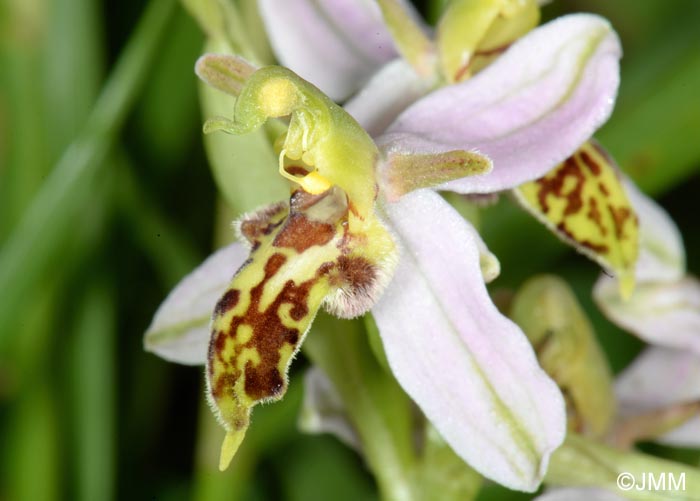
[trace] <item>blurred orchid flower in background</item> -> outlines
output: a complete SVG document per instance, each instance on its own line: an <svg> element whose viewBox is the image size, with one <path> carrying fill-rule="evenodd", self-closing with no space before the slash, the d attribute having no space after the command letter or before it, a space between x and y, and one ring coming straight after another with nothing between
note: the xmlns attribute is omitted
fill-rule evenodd
<svg viewBox="0 0 700 501"><path fill-rule="evenodd" d="M615 278L602 275L594 286L593 295L596 302L605 315L618 326L651 344L617 379L615 386L622 422L619 426L617 441L628 446L638 440L649 439L676 446L696 447L700 445L700 281L686 273L685 252L681 235L673 221L665 211L626 179L625 184L639 219L640 237L640 254L635 271L637 287L627 301L619 297Z"/></svg>
<svg viewBox="0 0 700 501"><path fill-rule="evenodd" d="M618 421L611 431L610 440L618 447L629 448L639 441L651 441L675 447L700 447L700 358L693 351L650 346L616 378L615 387L619 410ZM627 498L621 488L613 484L607 489L590 487L572 488L550 488L535 501L620 501ZM637 484L644 482L644 475L655 474L657 479L666 477L681 480L683 473L676 472L674 477L662 467L656 471L649 465L632 474L621 469L628 479L637 483L628 485L639 493L646 492Z"/></svg>
<svg viewBox="0 0 700 501"><path fill-rule="evenodd" d="M700 447L700 357L692 351L658 347L649 347L641 354L616 378L615 391L618 399L620 412L618 428L613 439L621 446L630 446L639 441L648 440L678 447Z"/></svg>
<svg viewBox="0 0 700 501"><path fill-rule="evenodd" d="M236 225L243 242L219 251L178 285L156 314L145 340L147 348L171 360L186 363L208 363L207 375L211 401L227 432L221 459L224 468L243 439L251 407L260 401L281 398L286 386L286 371L317 311L322 305L340 317L354 317L372 308L393 374L453 449L480 473L512 488L533 491L540 483L552 451L562 442L566 430L561 393L539 367L523 331L496 310L483 283L497 275L498 265L472 226L430 188L468 194L509 190L546 174L572 154L609 116L618 84L619 41L606 21L593 15L573 15L553 21L523 37L475 78L431 92L404 110L374 142L353 119L312 86L289 71L275 66L258 70L238 58L212 55L200 59L197 73L214 86L238 97L233 120L214 119L205 128L242 134L256 129L269 118L291 116L289 127L277 140L280 173L292 183L292 199L243 216ZM225 288L231 271L240 267L231 284ZM214 308L211 342L207 324Z"/></svg>

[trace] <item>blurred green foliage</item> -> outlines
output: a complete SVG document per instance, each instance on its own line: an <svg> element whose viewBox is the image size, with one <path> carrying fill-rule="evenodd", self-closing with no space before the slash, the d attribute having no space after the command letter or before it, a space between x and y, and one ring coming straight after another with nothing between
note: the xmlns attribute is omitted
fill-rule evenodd
<svg viewBox="0 0 700 501"><path fill-rule="evenodd" d="M301 397L300 374L307 362L299 360L293 368L290 393L282 403L257 409L251 433L233 467L225 475L214 471L221 433L203 402L202 369L171 365L141 350L141 337L155 309L173 285L213 249L215 223L226 226L225 210L218 210L216 188L204 154L197 86L192 68L205 43L198 26L175 0L128 1L66 0L5 0L0 6L0 445L0 500L115 499L202 500L235 499L340 500L375 499L377 488L359 456L328 436L303 437L294 426ZM659 197L685 234L690 272L700 271L700 234L697 230L700 153L700 2L693 0L558 0L544 8L545 19L575 11L595 11L609 18L620 34L626 54L622 64L622 85L616 112L598 137L643 189ZM640 349L641 343L608 323L591 303L590 289L599 271L594 264L573 253L506 199L481 213L483 237L503 264L503 274L491 288L511 291L533 273L554 272L566 277L589 314L614 369L619 372ZM698 464L698 452L655 447L654 453ZM488 485L478 499L525 499L529 497ZM416 3L434 20L445 1L435 0ZM243 2L247 17L252 2Z"/></svg>

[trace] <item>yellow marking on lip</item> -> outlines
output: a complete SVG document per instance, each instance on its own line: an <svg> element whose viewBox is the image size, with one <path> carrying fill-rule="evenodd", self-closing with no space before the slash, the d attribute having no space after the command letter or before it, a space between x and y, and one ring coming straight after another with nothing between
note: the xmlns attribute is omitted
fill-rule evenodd
<svg viewBox="0 0 700 501"><path fill-rule="evenodd" d="M243 324L238 327L236 334L236 344L243 345L249 342L253 335L253 330L251 326L246 324Z"/></svg>
<svg viewBox="0 0 700 501"><path fill-rule="evenodd" d="M281 374L286 374L287 370L288 361L292 356L294 351L294 347L289 344L285 344L279 349L280 355L280 360L278 364L278 369Z"/></svg>
<svg viewBox="0 0 700 501"><path fill-rule="evenodd" d="M251 362L254 367L260 364L261 360L260 354L258 353L257 348L245 348L241 350L241 351L236 360L236 365L238 369L243 370L246 366L249 361Z"/></svg>
<svg viewBox="0 0 700 501"><path fill-rule="evenodd" d="M288 209L275 206L244 217L239 224L240 234L251 243L251 256L235 274L229 287L217 304L211 327L212 333L207 369L208 397L210 405L227 432L221 452L220 465L225 468L235 453L250 422L251 409L258 403L279 400L286 392L288 368L303 340L316 313L329 295L339 287L357 285L358 290L343 296L341 308L349 316L357 316L371 307L372 291L364 292L377 278L377 268L386 266L384 252L394 253L395 249L390 235L376 218L359 219L349 213L346 195L337 184L331 187L331 183L316 171L293 181L312 190L324 190L320 197L302 188L293 192ZM344 262L359 262L366 258L371 274L361 267L342 267ZM352 307L352 302L361 302L360 306Z"/></svg>

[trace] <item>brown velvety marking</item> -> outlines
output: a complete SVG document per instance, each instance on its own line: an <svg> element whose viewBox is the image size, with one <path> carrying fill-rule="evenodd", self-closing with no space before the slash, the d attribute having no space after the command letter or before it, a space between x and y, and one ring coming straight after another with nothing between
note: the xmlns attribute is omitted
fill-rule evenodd
<svg viewBox="0 0 700 501"><path fill-rule="evenodd" d="M599 182L598 185L598 187L602 194L606 196L606 197L610 195L609 191L605 184L601 182Z"/></svg>
<svg viewBox="0 0 700 501"><path fill-rule="evenodd" d="M597 200L593 197L589 197L589 210L586 215L589 219L593 221L603 236L607 235L607 230L602 223L602 215L598 207Z"/></svg>
<svg viewBox="0 0 700 501"><path fill-rule="evenodd" d="M291 304L290 315L294 320L299 321L309 314L308 305L308 296L311 289L324 272L319 271L314 278L297 285L291 280L286 282L273 301L264 311L260 311L260 304L266 284L280 269L287 259L284 255L278 253L271 256L265 266L263 280L250 290L250 306L243 316L233 316L228 332L228 336L235 336L239 326L246 325L252 329L252 335L249 341L242 345L237 345L230 363L237 358L244 349L251 348L256 349L261 361L256 365L249 361L245 367L245 392L251 399L258 400L279 395L284 389L283 374L277 369L281 357L280 352L285 343L296 346L300 339L301 334L298 329L286 327L280 319L279 310L283 304ZM236 380L241 376L240 371L235 371L227 377L225 384L217 381L213 389L215 397L220 388L232 388ZM223 349L223 344L219 347L217 338L215 349Z"/></svg>
<svg viewBox="0 0 700 501"><path fill-rule="evenodd" d="M549 205L547 201L547 196L551 193L560 198L566 198L567 202L564 212L565 216L577 213L583 207L582 192L585 180L584 176L574 159L571 157L564 162L564 165L557 169L553 178L543 177L535 182L539 185L538 198L539 204L542 210L546 214L549 210ZM576 184L572 190L567 194L563 193L565 181L568 176L576 178Z"/></svg>
<svg viewBox="0 0 700 501"><path fill-rule="evenodd" d="M323 276L328 274L335 267L335 263L328 261L329 262L324 262L318 269L317 273L319 276Z"/></svg>
<svg viewBox="0 0 700 501"><path fill-rule="evenodd" d="M274 239L273 244L276 247L287 247L292 248L301 253L310 247L316 245L325 245L335 236L335 230L333 225L311 220L302 213L294 212L288 218L284 226Z"/></svg>
<svg viewBox="0 0 700 501"><path fill-rule="evenodd" d="M209 365L208 363L210 378L212 375L214 357L226 366L231 366L230 361L223 358L223 351L225 348L228 332L219 330L215 333L212 333L213 338L209 345L208 356Z"/></svg>
<svg viewBox="0 0 700 501"><path fill-rule="evenodd" d="M616 237L621 240L624 237L623 232L625 221L632 216L631 212L627 207L616 208L610 205L607 205L614 222Z"/></svg>
<svg viewBox="0 0 700 501"><path fill-rule="evenodd" d="M278 253L274 253L268 260L264 267L265 275L258 287L260 287L279 271L279 269L283 266L287 259L285 255Z"/></svg>
<svg viewBox="0 0 700 501"><path fill-rule="evenodd" d="M215 398L219 398L225 394L226 390L233 387L238 376L232 373L228 373L220 376L212 387L211 390L212 394Z"/></svg>
<svg viewBox="0 0 700 501"><path fill-rule="evenodd" d="M239 300L240 296L240 291L236 289L229 289L219 300L216 304L214 311L214 316L222 316L228 311L236 306Z"/></svg>
<svg viewBox="0 0 700 501"><path fill-rule="evenodd" d="M587 166L594 176L599 176L601 173L601 167L597 163L594 158L589 155L586 151L582 151L578 154L583 161L586 166Z"/></svg>
<svg viewBox="0 0 700 501"><path fill-rule="evenodd" d="M338 272L343 283L349 285L351 289L362 289L369 288L376 280L377 271L374 265L364 258L356 256L352 257L342 256L338 258Z"/></svg>
<svg viewBox="0 0 700 501"><path fill-rule="evenodd" d="M257 240L264 236L269 235L284 222L284 217L278 221L271 221L275 216L286 210L287 203L281 202L263 210L253 214L248 218L243 220L240 225L240 231L243 236L253 244L259 243Z"/></svg>
<svg viewBox="0 0 700 501"><path fill-rule="evenodd" d="M218 331L216 335L216 338L214 342L215 350L216 353L221 354L225 346L227 335L226 333L222 331Z"/></svg>
<svg viewBox="0 0 700 501"><path fill-rule="evenodd" d="M317 203L320 199L324 197L324 193L320 194L314 195L307 192L302 189L297 189L292 194L289 201L290 209L292 213L305 210Z"/></svg>

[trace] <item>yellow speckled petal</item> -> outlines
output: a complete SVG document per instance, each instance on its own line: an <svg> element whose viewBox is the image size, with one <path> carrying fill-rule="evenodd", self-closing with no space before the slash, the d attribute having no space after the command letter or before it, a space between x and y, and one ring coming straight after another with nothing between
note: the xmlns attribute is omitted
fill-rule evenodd
<svg viewBox="0 0 700 501"><path fill-rule="evenodd" d="M600 264L620 279L620 291L623 297L629 297L634 288L634 269L638 254L639 237L637 217L622 184L613 161L597 143L589 140L577 152L545 176L535 181L523 184L513 191L525 207L557 235Z"/></svg>

